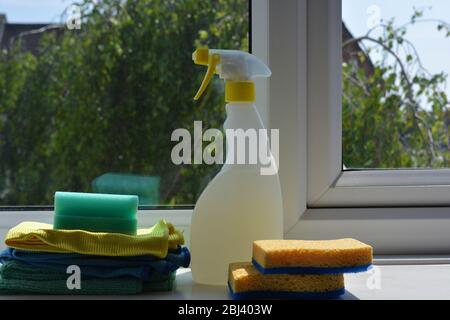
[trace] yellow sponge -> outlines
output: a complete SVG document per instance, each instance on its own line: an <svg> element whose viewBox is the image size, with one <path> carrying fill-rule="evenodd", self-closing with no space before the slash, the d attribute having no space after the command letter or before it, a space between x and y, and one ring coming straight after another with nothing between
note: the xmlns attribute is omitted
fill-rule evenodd
<svg viewBox="0 0 450 320"><path fill-rule="evenodd" d="M365 271L371 267L372 261L372 247L357 240L353 239L340 239L336 240L306 241L307 240L267 240L255 241L253 244L253 263L260 272L266 274L271 274L288 273L293 274L302 273L325 274L356 272Z"/></svg>
<svg viewBox="0 0 450 320"><path fill-rule="evenodd" d="M231 263L229 266L229 288L231 296L235 299L272 298L331 298L339 296L345 292L344 285L344 278L342 274L332 275L308 275L304 274L294 275L283 274L271 275L262 275L250 262L243 262L241 263Z"/></svg>

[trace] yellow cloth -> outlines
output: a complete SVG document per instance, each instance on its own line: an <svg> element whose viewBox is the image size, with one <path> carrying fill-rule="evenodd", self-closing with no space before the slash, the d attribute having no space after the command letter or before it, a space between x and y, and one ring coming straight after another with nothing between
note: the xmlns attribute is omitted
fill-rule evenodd
<svg viewBox="0 0 450 320"><path fill-rule="evenodd" d="M169 249L176 249L178 245L184 244L184 239L182 233L171 224L162 220L149 229L139 229L136 236L127 235L115 233L97 233L80 230L54 230L52 225L43 223L33 222L24 222L9 230L6 236L5 241L6 245L13 248L33 251L63 253L75 253L105 256L128 256L151 255L161 258L165 258Z"/></svg>

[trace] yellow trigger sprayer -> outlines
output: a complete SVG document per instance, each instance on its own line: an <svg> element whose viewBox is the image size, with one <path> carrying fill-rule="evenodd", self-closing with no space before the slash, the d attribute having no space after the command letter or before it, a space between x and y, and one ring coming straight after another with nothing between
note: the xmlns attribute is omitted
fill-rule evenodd
<svg viewBox="0 0 450 320"><path fill-rule="evenodd" d="M271 70L257 57L246 52L234 50L197 49L193 54L193 59L195 64L207 66L207 71L200 87L194 98L196 101L202 96L213 76L217 74L220 78L225 80L225 98L226 102L255 102L255 91L253 79L259 77L271 77Z"/></svg>
<svg viewBox="0 0 450 320"><path fill-rule="evenodd" d="M227 152L226 161L221 170L207 186L197 201L191 223L191 241L190 245L192 256L191 265L194 281L204 284L217 285L225 285L227 280L227 270L230 262L251 261L253 240L272 239L283 239L282 214L282 199L277 166L268 144L267 134L255 105L255 86L253 80L257 77L271 77L271 71L262 61L255 56L246 52L233 50L197 49L193 54L193 60L195 64L207 66L206 74L194 99L197 100L202 96L213 76L217 75L225 81L225 95L227 118L224 124L227 143ZM246 138L251 137L258 137L258 141ZM244 140L244 145L240 144Z"/></svg>

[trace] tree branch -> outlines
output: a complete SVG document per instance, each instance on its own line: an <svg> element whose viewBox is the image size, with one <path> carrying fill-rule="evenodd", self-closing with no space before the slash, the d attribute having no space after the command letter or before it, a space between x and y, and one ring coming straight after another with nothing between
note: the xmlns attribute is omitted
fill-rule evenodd
<svg viewBox="0 0 450 320"><path fill-rule="evenodd" d="M392 49L381 41L366 35L354 38L348 40L343 43L343 47L347 46L355 42L369 41L374 43L380 46L390 54L396 61L400 69L401 74L407 85L406 88L406 96L409 101L409 104L412 108L413 113L415 121L414 120L414 125L418 131L421 135L423 140L427 140L418 126L417 121L420 121L426 130L429 142L428 148L428 152L432 159L436 159L436 153L434 149L435 145L431 129L428 125L425 120L420 117L417 113L418 109L420 109L420 105L415 101L414 96L413 85L409 78L402 60Z"/></svg>

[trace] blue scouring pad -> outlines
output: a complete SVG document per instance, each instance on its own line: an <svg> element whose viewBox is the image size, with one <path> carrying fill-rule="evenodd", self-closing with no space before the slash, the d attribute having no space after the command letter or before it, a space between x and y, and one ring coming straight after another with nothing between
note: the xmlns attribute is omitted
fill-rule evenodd
<svg viewBox="0 0 450 320"><path fill-rule="evenodd" d="M228 285L230 294L232 298L237 300L242 299L328 299L335 298L345 293L344 278L343 274L328 274L324 275L310 274L294 274L296 275L282 274L266 275L262 274L249 262L244 262L240 263L231 263L229 267Z"/></svg>
<svg viewBox="0 0 450 320"><path fill-rule="evenodd" d="M366 272L372 268L372 264L358 266L352 267L305 267L283 267L269 268L265 268L259 264L256 260L252 259L252 263L259 272L263 274L315 274L319 275L330 274L336 274L353 273Z"/></svg>
<svg viewBox="0 0 450 320"><path fill-rule="evenodd" d="M253 251L252 262L256 269L263 274L334 274L363 272L368 270L372 267L373 253L373 247L355 239L347 238L346 239L328 240L259 240L253 242Z"/></svg>
<svg viewBox="0 0 450 320"><path fill-rule="evenodd" d="M230 297L234 300L241 300L264 299L290 299L288 300L297 299L333 299L337 298L345 293L345 288L324 292L300 292L278 291L252 291L235 293L231 287L230 283L228 283L228 288Z"/></svg>

